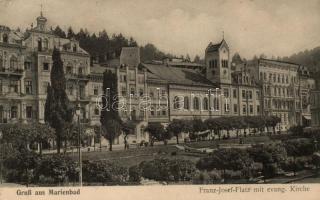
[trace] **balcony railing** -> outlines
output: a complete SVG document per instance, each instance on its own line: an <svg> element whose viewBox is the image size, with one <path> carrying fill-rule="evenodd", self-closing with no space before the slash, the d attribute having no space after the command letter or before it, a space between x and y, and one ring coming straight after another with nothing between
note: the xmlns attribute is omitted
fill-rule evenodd
<svg viewBox="0 0 320 200"><path fill-rule="evenodd" d="M0 70L0 74L3 74L10 75L8 74L13 75L22 75L24 71L23 69L11 68L7 68L1 67Z"/></svg>
<svg viewBox="0 0 320 200"><path fill-rule="evenodd" d="M68 73L65 74L67 75L65 75L67 79L78 79L85 80L89 80L89 75L83 74Z"/></svg>

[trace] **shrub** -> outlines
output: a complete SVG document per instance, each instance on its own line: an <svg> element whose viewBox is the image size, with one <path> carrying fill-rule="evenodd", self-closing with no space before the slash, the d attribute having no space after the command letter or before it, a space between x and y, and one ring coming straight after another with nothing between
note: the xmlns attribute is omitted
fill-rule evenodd
<svg viewBox="0 0 320 200"><path fill-rule="evenodd" d="M137 166L133 166L129 168L129 181L132 182L139 183L141 181L141 177L142 173L140 168Z"/></svg>
<svg viewBox="0 0 320 200"><path fill-rule="evenodd" d="M216 170L213 170L209 172L205 171L197 171L195 172L193 177L192 178L192 183L195 184L212 184L221 182L221 174L220 172Z"/></svg>
<svg viewBox="0 0 320 200"><path fill-rule="evenodd" d="M196 169L194 165L191 161L178 159L173 160L165 159L154 159L156 160L149 161L145 161L141 163L140 163L139 167L141 170L143 178L144 177L149 179L153 179L159 181L180 181L182 180L187 181L192 179L193 173L194 173Z"/></svg>
<svg viewBox="0 0 320 200"><path fill-rule="evenodd" d="M115 163L112 163L105 160L100 160L96 161L84 161L83 166L83 180L87 182L98 182L103 184L122 185L126 183L129 177L127 169Z"/></svg>
<svg viewBox="0 0 320 200"><path fill-rule="evenodd" d="M67 157L60 155L55 155L51 156L43 156L36 169L36 177L44 176L45 177L49 180L53 179L54 183L58 184L65 183L69 181L76 181L78 172L76 170L76 164L68 157Z"/></svg>

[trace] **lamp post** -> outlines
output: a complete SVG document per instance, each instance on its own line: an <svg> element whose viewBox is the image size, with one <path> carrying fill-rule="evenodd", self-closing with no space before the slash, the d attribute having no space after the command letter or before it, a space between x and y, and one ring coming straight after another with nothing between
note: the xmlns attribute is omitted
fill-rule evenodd
<svg viewBox="0 0 320 200"><path fill-rule="evenodd" d="M81 135L80 118L80 104L78 103L76 107L76 111L78 127L78 152L79 168L79 185L82 186L82 163L81 146Z"/></svg>
<svg viewBox="0 0 320 200"><path fill-rule="evenodd" d="M1 130L0 131L0 144L1 144L0 148L2 149L0 149L1 153L0 151L1 156L0 158L1 162L0 167L0 184L4 183L3 182L3 172L2 174L3 168L3 147L2 142L3 134Z"/></svg>

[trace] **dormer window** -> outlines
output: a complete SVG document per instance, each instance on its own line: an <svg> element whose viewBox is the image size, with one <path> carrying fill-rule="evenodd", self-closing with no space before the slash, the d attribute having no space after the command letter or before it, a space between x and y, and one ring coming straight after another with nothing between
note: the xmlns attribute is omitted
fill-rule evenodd
<svg viewBox="0 0 320 200"><path fill-rule="evenodd" d="M8 36L5 32L5 35L4 33L2 39L4 43L8 43Z"/></svg>
<svg viewBox="0 0 320 200"><path fill-rule="evenodd" d="M75 43L73 46L73 52L77 52L77 47Z"/></svg>

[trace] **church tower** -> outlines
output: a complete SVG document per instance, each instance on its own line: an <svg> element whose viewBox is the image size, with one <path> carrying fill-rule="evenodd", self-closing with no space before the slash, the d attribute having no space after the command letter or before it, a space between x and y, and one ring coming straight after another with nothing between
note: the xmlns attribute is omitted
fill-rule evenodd
<svg viewBox="0 0 320 200"><path fill-rule="evenodd" d="M46 31L46 27L47 17L46 19L43 15L43 13L41 10L40 15L41 16L37 17L37 25L36 29L40 31Z"/></svg>
<svg viewBox="0 0 320 200"><path fill-rule="evenodd" d="M216 44L214 44L210 43L207 47L205 51L206 76L207 79L215 83L218 83L231 84L231 74L230 57L230 53L229 48L225 40L223 39L220 43Z"/></svg>

